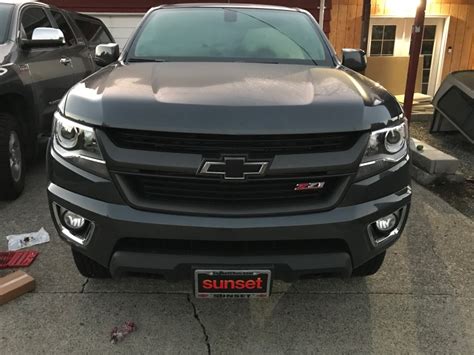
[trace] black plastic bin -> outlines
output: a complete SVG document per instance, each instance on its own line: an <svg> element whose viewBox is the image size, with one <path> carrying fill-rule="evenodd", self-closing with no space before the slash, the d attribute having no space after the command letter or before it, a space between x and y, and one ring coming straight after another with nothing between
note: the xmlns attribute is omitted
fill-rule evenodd
<svg viewBox="0 0 474 355"><path fill-rule="evenodd" d="M441 132L457 130L461 132L471 143L474 143L474 70L467 70L450 73L443 82L433 99L433 105L435 109L430 132Z"/></svg>

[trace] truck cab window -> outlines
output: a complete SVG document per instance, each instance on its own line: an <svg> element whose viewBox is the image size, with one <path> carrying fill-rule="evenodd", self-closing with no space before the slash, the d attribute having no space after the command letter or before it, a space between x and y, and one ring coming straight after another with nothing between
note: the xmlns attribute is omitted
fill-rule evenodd
<svg viewBox="0 0 474 355"><path fill-rule="evenodd" d="M11 15L13 7L12 5L8 4L0 4L0 44L3 44L7 39L9 31L9 27L11 19Z"/></svg>
<svg viewBox="0 0 474 355"><path fill-rule="evenodd" d="M25 10L22 15L21 21L22 33L26 39L32 39L33 30L39 27L53 27L47 16L44 10L38 7L32 7Z"/></svg>
<svg viewBox="0 0 474 355"><path fill-rule="evenodd" d="M60 12L55 10L51 10L51 12L55 20L58 27L63 33L65 37L66 44L70 46L75 45L77 42L75 36L70 26L65 18Z"/></svg>
<svg viewBox="0 0 474 355"><path fill-rule="evenodd" d="M102 25L98 22L90 20L84 17L77 17L75 20L77 25L80 29L84 35L87 41L93 45L104 44L114 42L107 33Z"/></svg>

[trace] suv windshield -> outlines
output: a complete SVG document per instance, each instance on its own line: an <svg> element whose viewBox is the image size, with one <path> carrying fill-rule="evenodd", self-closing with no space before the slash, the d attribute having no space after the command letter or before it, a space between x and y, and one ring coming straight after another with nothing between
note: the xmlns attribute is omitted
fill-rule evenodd
<svg viewBox="0 0 474 355"><path fill-rule="evenodd" d="M2 44L6 41L9 30L10 20L13 7L13 5L5 4L0 4L0 44Z"/></svg>
<svg viewBox="0 0 474 355"><path fill-rule="evenodd" d="M324 40L312 21L306 14L295 11L239 8L180 8L178 9L160 9L150 14L133 41L129 54L128 61L230 61L332 65Z"/></svg>

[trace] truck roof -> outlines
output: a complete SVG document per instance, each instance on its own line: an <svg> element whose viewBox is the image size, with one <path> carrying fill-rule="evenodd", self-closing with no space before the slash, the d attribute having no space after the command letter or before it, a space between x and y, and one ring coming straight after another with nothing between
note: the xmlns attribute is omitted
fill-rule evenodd
<svg viewBox="0 0 474 355"><path fill-rule="evenodd" d="M33 0L0 0L0 3L17 5L18 4L33 3L40 3L39 1ZM48 4L43 4L46 5Z"/></svg>

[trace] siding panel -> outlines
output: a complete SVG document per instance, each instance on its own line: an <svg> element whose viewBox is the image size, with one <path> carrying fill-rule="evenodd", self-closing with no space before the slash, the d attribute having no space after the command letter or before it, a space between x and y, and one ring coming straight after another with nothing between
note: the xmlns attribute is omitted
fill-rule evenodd
<svg viewBox="0 0 474 355"><path fill-rule="evenodd" d="M472 47L474 39L474 6L467 6L466 24L464 40L462 47L462 50L466 51L461 56L461 60L459 64L459 68L470 68L469 64L471 58L469 49ZM474 66L474 58L472 58L473 64Z"/></svg>

